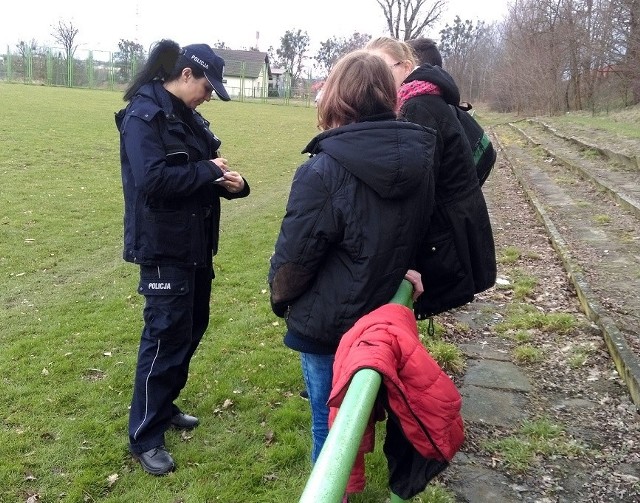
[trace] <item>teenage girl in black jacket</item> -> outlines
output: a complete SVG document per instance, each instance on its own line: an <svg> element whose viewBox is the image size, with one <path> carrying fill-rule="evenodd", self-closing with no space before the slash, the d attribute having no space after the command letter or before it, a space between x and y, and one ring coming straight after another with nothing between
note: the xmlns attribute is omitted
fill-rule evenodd
<svg viewBox="0 0 640 503"><path fill-rule="evenodd" d="M392 75L380 58L363 51L357 51L346 56L337 63L326 82L322 99L318 105L319 125L324 131L314 138L305 149L312 157L298 168L293 179L285 214L270 263L269 279L272 307L275 314L286 319L287 329L283 343L300 354L301 365L312 413L312 462L316 460L328 433L328 399L331 388L334 355L344 333L362 316L388 302L406 276L422 233L423 223L429 219L433 200L432 167L436 133L419 125L396 119L395 110L397 99Z"/></svg>
<svg viewBox="0 0 640 503"><path fill-rule="evenodd" d="M383 58L394 73L399 97L399 115L410 121L434 129L437 134L437 147L434 166L435 182L435 208L428 226L427 237L418 254L416 269L421 273L425 291L413 305L417 319L423 319L471 301L475 294L493 286L496 278L496 265L494 241L487 206L479 184L470 146L451 105L457 105L460 100L459 90L451 76L440 67L427 64L417 67L414 53L406 43L386 36L370 41L366 49Z"/></svg>

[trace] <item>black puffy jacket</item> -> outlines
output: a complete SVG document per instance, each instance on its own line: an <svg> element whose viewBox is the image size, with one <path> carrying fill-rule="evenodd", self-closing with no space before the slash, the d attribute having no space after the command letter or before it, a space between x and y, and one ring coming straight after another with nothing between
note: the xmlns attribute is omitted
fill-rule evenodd
<svg viewBox="0 0 640 503"><path fill-rule="evenodd" d="M458 104L460 99L458 88L447 72L438 67L425 64L415 70L405 79L405 83L417 80L434 83L441 89L442 95L425 94L411 97L403 105L399 114L409 121L434 129L437 134L437 149L435 157L435 204L426 240L421 246L417 256L417 269L421 274L425 291L413 306L416 317L420 319L460 306L473 300L475 294L493 286L496 278L496 265L495 248L488 210L478 179L470 146L454 111L448 104Z"/></svg>
<svg viewBox="0 0 640 503"><path fill-rule="evenodd" d="M430 215L433 199L432 165L435 145L435 133L416 124L391 119L392 115L376 120L370 120L325 131L312 140L304 151L313 156L296 170L269 273L272 307L277 316L285 316L288 330L284 343L298 351L325 354L334 353L342 336L360 317L390 300L397 290L411 264L415 249Z"/></svg>

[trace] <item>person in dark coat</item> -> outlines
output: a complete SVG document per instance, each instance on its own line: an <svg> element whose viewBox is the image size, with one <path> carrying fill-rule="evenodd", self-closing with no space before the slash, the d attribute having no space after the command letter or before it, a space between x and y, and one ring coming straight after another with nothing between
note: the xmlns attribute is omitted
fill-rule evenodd
<svg viewBox="0 0 640 503"><path fill-rule="evenodd" d="M302 370L312 414L312 463L316 460L328 433L328 397L331 390L333 359L341 338L361 316L388 302L396 292L405 277L417 285L409 270L418 244L424 231L422 224L430 218L433 201L433 158L436 138L434 132L422 126L396 119L397 94L391 73L382 59L364 51L355 51L343 57L332 70L326 82L322 99L318 105L319 127L324 130L302 150L311 156L295 173L268 276L273 312L286 320L285 345L300 353Z"/></svg>
<svg viewBox="0 0 640 503"><path fill-rule="evenodd" d="M175 402L186 383L190 361L208 325L211 287L214 276L213 259L218 247L221 198L230 199L248 196L250 190L247 181L236 171L230 170L226 160L217 154L221 141L209 130L209 122L194 109L215 95L226 102L230 99L223 85L224 61L206 44L189 45L182 48L174 41L162 40L154 46L145 65L123 96L128 105L115 115L120 137L120 155L124 202L124 259L140 266L139 293L145 297L144 322L140 343L129 420L129 449L148 474L163 475L175 469L174 460L165 447L165 431L170 427L189 429L198 425L198 418L182 412Z"/></svg>
<svg viewBox="0 0 640 503"><path fill-rule="evenodd" d="M417 256L416 270L421 273L425 291L414 304L414 313L419 320L471 302L475 294L494 286L497 271L494 240L487 206L479 183L470 145L451 106L460 103L460 93L452 77L440 67L425 63L417 67L414 53L407 43L388 37L381 37L368 42L366 49L383 58L392 70L398 90L399 101L398 114L410 121L432 128L437 134L437 149L435 159L435 207L428 228L428 234Z"/></svg>

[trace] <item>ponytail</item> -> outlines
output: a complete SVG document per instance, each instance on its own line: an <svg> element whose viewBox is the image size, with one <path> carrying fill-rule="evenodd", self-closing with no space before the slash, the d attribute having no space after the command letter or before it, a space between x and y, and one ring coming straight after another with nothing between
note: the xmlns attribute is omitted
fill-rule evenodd
<svg viewBox="0 0 640 503"><path fill-rule="evenodd" d="M180 46L174 41L167 39L163 39L152 46L148 59L142 69L138 72L133 81L124 93L123 100L128 101L135 95L142 85L157 79L164 81L170 80L175 77L175 68L179 57L182 53Z"/></svg>

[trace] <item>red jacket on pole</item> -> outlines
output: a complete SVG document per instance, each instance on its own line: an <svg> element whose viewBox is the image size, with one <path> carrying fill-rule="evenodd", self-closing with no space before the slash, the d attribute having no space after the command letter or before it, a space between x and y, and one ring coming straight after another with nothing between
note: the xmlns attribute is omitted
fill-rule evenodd
<svg viewBox="0 0 640 503"><path fill-rule="evenodd" d="M431 356L419 339L416 321L412 310L400 304L385 304L362 318L344 335L337 350L333 371L333 386L329 401L331 409L330 420L332 424L353 375L359 370L365 368L374 369L382 375L382 384L387 397L381 404L388 414L385 450L390 469L390 488L399 496L408 499L424 490L429 481L446 467L464 441L464 429L461 414L462 399L454 383ZM358 492L364 489L364 452L373 451L374 416L368 425L347 491Z"/></svg>

